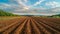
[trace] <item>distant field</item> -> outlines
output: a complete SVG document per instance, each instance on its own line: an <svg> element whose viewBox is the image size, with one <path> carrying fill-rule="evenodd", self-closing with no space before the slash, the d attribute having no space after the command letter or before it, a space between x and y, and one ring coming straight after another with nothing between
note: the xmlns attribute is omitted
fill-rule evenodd
<svg viewBox="0 0 60 34"><path fill-rule="evenodd" d="M6 17L2 16L4 17L0 16L0 20L8 20L17 18L21 18L20 17L16 17L15 15L15 17L11 16L4 16Z"/></svg>

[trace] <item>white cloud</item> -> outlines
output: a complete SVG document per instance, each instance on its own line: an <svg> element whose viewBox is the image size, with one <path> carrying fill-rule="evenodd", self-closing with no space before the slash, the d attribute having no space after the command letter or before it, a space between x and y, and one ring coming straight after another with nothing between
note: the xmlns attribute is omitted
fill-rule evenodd
<svg viewBox="0 0 60 34"><path fill-rule="evenodd" d="M53 1L52 2L48 2L47 1L46 6L48 6L52 8L60 7L60 4L57 2Z"/></svg>
<svg viewBox="0 0 60 34"><path fill-rule="evenodd" d="M21 0L16 0L18 4L24 6L28 6L21 1ZM24 0L26 1L28 0Z"/></svg>
<svg viewBox="0 0 60 34"><path fill-rule="evenodd" d="M19 8L19 6L15 4L10 4L4 3L0 3L0 9L11 9L15 10L13 9Z"/></svg>
<svg viewBox="0 0 60 34"><path fill-rule="evenodd" d="M25 9L23 8L26 7L30 8L30 6L28 6L23 2L21 1L23 0L15 0L18 4L19 8L21 8ZM26 2L29 0L24 0ZM22 7L20 7L20 6L21 6Z"/></svg>
<svg viewBox="0 0 60 34"><path fill-rule="evenodd" d="M23 2L22 1L22 0L16 0L19 5L19 6L23 6L23 8L26 7L30 8L29 9L33 7L38 5L39 4L40 4L44 1L46 0L40 0L32 5L28 6ZM28 2L28 0L24 0L26 2Z"/></svg>
<svg viewBox="0 0 60 34"><path fill-rule="evenodd" d="M54 13L48 13L50 14L44 13L46 14L38 13L14 13L12 14L24 15L39 15L48 16L57 15Z"/></svg>
<svg viewBox="0 0 60 34"><path fill-rule="evenodd" d="M26 2L28 2L28 0L23 0Z"/></svg>
<svg viewBox="0 0 60 34"><path fill-rule="evenodd" d="M23 0L13 0L15 1L18 3L19 8L22 8L24 9L24 7L28 7L30 9L35 6L37 6L37 5L42 3L42 2L46 0L40 0L32 5L28 6L23 2L21 1ZM24 0L22 1L28 2L28 0ZM22 7L20 7L20 6L21 6ZM11 0L11 1L12 1L12 0Z"/></svg>
<svg viewBox="0 0 60 34"><path fill-rule="evenodd" d="M28 6L23 2L21 1L23 0L10 0L12 3L10 4L4 3L0 3L0 8L6 8L4 9L9 8L7 9L11 8L10 9L14 8L14 12L15 11L19 13L20 12L21 14L21 11L24 15L25 12L26 14L29 13L33 15L38 15L41 14L40 12L42 11L39 12L37 11L36 12L34 11L31 11L31 10L30 8L32 8L32 9L33 10L35 9L34 7L33 9L32 7L39 5L46 0L40 0L32 5ZM52 1L54 2L47 2L46 5L47 7L51 6L51 8L59 7L60 6L58 2ZM47 9L42 6L39 7L41 8L36 8L36 9L37 10L45 10L45 9ZM49 15L56 14L56 13L52 13L52 12L48 14L48 12L46 12L45 15ZM14 1L15 1L19 4L13 4ZM25 11L24 12L24 8L25 10L30 9L30 10L30 11ZM26 2L28 2L28 0L24 0ZM44 12L46 11L43 11L43 13ZM56 10L54 11L56 12ZM33 14L33 13L34 13L35 14ZM39 14L38 14L38 13L39 13Z"/></svg>
<svg viewBox="0 0 60 34"><path fill-rule="evenodd" d="M38 2L34 3L34 7L35 6L42 3L42 2L46 0L39 0Z"/></svg>
<svg viewBox="0 0 60 34"><path fill-rule="evenodd" d="M3 8L1 9L5 8L5 9L11 6L11 5L4 3L0 3L0 8Z"/></svg>

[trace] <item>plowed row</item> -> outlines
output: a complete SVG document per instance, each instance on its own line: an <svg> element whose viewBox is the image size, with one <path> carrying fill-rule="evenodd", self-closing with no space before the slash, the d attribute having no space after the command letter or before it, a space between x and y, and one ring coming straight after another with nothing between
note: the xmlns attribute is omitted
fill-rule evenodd
<svg viewBox="0 0 60 34"><path fill-rule="evenodd" d="M59 19L57 18L47 18L35 17L22 17L19 19L20 18L11 20L8 22L7 22L6 26L0 28L0 34L60 34L60 17ZM0 23L1 23L1 22L0 21Z"/></svg>

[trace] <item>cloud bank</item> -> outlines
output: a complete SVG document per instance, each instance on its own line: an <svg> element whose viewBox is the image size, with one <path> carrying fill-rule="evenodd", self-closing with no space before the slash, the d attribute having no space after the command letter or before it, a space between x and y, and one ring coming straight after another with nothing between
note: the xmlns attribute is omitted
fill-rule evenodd
<svg viewBox="0 0 60 34"><path fill-rule="evenodd" d="M48 1L47 0L37 0L38 1L34 0L34 1L29 1L29 0L8 0L8 2L0 2L0 9L5 9L5 10L13 10L13 12L17 12L17 13L20 12L20 13L32 13L32 12L36 14L37 13L43 14L43 13L45 14L48 15L48 12L50 13L50 16L52 14L60 13L60 10L58 10L53 8L57 8L57 7L60 7L60 5L59 2L55 1L54 0L52 1L52 0L48 0ZM52 10L51 11L47 9L54 9L54 10ZM34 3L34 1L37 1ZM34 3L33 5L31 3ZM44 10L46 10L45 12ZM46 8L49 7L49 8ZM36 12L35 9L36 9ZM30 4L28 5L28 4ZM38 7L40 7L38 8ZM23 2L24 1L24 2ZM9 3L8 2L9 2ZM36 7L36 8L35 7ZM60 9L60 8L59 8ZM42 12L42 13L41 12ZM52 12L53 12L53 13Z"/></svg>

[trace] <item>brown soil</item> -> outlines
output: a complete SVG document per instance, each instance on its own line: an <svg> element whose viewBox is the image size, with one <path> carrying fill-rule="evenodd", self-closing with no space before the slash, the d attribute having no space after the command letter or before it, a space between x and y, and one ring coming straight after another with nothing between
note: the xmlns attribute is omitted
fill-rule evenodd
<svg viewBox="0 0 60 34"><path fill-rule="evenodd" d="M8 20L0 21L0 34L60 34L60 18L48 18L36 17L20 17L22 18L17 18Z"/></svg>

